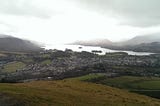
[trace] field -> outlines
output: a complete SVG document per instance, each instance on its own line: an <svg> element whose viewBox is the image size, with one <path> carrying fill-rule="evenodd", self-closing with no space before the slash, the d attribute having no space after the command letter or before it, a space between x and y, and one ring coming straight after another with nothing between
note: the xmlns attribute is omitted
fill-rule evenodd
<svg viewBox="0 0 160 106"><path fill-rule="evenodd" d="M4 54L0 53L0 57L7 56Z"/></svg>
<svg viewBox="0 0 160 106"><path fill-rule="evenodd" d="M51 60L47 59L49 60L45 60L40 63L42 65L51 64Z"/></svg>
<svg viewBox="0 0 160 106"><path fill-rule="evenodd" d="M25 64L21 62L17 62L15 61L16 62L11 62L5 65L4 66L3 70L1 71L8 72L15 72L16 70L24 68L26 65Z"/></svg>
<svg viewBox="0 0 160 106"><path fill-rule="evenodd" d="M105 74L91 74L77 78L84 81L86 81L93 82L102 84L107 85L112 87L116 87L122 89L126 89L132 92L134 92L146 95L157 98L160 98L160 78L156 77L140 77L126 76L111 78L107 78L106 79Z"/></svg>
<svg viewBox="0 0 160 106"><path fill-rule="evenodd" d="M0 98L1 96L0 103L1 105L26 106L63 106L61 105L70 106L160 106L160 100L140 95L133 93L129 93L128 91L110 87L104 85L80 81L74 78L75 79L70 79L55 81L37 81L25 83L9 84L0 84Z"/></svg>
<svg viewBox="0 0 160 106"><path fill-rule="evenodd" d="M105 78L105 74L101 73L97 73L95 74L89 74L84 76L73 78L74 79L82 81L87 81L89 82L92 81L90 82L99 81Z"/></svg>

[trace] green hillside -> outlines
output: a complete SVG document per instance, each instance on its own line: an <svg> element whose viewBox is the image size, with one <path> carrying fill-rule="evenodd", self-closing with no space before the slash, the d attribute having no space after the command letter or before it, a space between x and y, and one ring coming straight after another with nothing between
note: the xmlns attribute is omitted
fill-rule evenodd
<svg viewBox="0 0 160 106"><path fill-rule="evenodd" d="M63 106L114 106L160 106L160 100L132 93L130 93L127 91L114 88L103 85L85 82L79 81L75 79L65 79L67 80L51 81L35 81L27 83L7 84L0 84L0 102L1 106L5 105L14 106Z"/></svg>
<svg viewBox="0 0 160 106"><path fill-rule="evenodd" d="M106 75L101 73L102 74L91 74L83 76L76 78L74 78L80 80L84 81L97 83L113 87L116 87L121 89L125 89L129 91L134 92L145 95L150 96L156 98L160 98L160 78L158 77L142 77L128 76L124 76L112 78L107 78Z"/></svg>

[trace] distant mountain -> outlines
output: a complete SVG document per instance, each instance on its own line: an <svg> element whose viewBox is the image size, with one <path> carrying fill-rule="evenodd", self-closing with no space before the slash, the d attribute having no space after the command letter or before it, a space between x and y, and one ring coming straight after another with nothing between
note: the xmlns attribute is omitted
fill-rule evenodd
<svg viewBox="0 0 160 106"><path fill-rule="evenodd" d="M25 40L14 37L7 35L0 35L0 51L4 51L17 52L25 52L38 51L42 50L40 46L39 45L32 42L28 40Z"/></svg>
<svg viewBox="0 0 160 106"><path fill-rule="evenodd" d="M149 52L156 53L160 53L160 42L153 42L151 43L143 43L135 45L109 45L103 46L101 47L115 50L128 50L126 51L130 50L128 51L142 52Z"/></svg>
<svg viewBox="0 0 160 106"><path fill-rule="evenodd" d="M0 34L0 38L4 38L11 37L13 36L2 34Z"/></svg>
<svg viewBox="0 0 160 106"><path fill-rule="evenodd" d="M125 48L126 50L130 50L140 52L149 52L160 53L160 42L154 42L150 43L143 43L138 45L132 46L126 46Z"/></svg>
<svg viewBox="0 0 160 106"><path fill-rule="evenodd" d="M81 41L77 41L71 44L81 45L90 46L100 46L107 45L111 45L112 43L110 40L106 39L96 39L94 40Z"/></svg>
<svg viewBox="0 0 160 106"><path fill-rule="evenodd" d="M160 53L160 33L157 33L148 35L137 36L129 40L121 42L114 42L114 43L106 39L100 39L85 41L78 41L71 44L74 44L89 46L100 46L106 48L118 50L129 50L143 52L156 52Z"/></svg>
<svg viewBox="0 0 160 106"><path fill-rule="evenodd" d="M156 42L160 42L160 33L156 33L154 34L139 36L137 36L127 41L122 42L118 42L117 45L117 46L120 45L118 46L131 45L138 45L144 43L149 43Z"/></svg>
<svg viewBox="0 0 160 106"><path fill-rule="evenodd" d="M156 34L145 35L137 36L129 40L121 42L116 42L114 43L112 42L107 39L97 39L93 40L81 41L77 41L71 44L76 44L90 46L99 46L106 47L104 46L108 47L113 46L114 48L114 46L118 47L121 46L119 47L128 46L138 45L144 43L160 42L160 33L154 33Z"/></svg>
<svg viewBox="0 0 160 106"><path fill-rule="evenodd" d="M126 50L130 50L140 52L151 52L160 53L160 33L154 33L156 34L151 34L147 35L137 36L129 40L123 42L119 42L115 43L111 46L106 45L102 47L104 47L113 49Z"/></svg>

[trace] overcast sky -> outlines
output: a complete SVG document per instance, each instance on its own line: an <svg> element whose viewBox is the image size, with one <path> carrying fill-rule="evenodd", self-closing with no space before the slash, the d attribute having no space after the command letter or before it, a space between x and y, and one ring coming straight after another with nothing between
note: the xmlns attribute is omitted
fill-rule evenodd
<svg viewBox="0 0 160 106"><path fill-rule="evenodd" d="M41 42L48 43L46 44L65 43L72 42L78 40L86 40L100 38L106 38L113 41L118 41L128 39L137 35L149 34L152 33L160 32L160 0L0 0L0 34L9 34L13 35L17 37L24 38Z"/></svg>

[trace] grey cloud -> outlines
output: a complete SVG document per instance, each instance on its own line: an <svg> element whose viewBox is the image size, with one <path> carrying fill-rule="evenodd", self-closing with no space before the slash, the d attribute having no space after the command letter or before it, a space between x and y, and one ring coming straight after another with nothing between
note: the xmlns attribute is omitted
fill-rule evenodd
<svg viewBox="0 0 160 106"><path fill-rule="evenodd" d="M43 8L38 7L38 5L34 5L32 4L32 0L0 0L0 14L7 14L11 15L26 16L30 16L44 18L49 18L50 16L50 12L46 10Z"/></svg>
<svg viewBox="0 0 160 106"><path fill-rule="evenodd" d="M7 26L11 26L11 25L2 21L0 21L0 25L3 25L9 27Z"/></svg>
<svg viewBox="0 0 160 106"><path fill-rule="evenodd" d="M121 24L126 24L130 25L143 27L159 25L160 23L160 0L77 0L81 3L81 7L82 6L89 9L106 14L110 14L117 18L118 18L121 20Z"/></svg>

